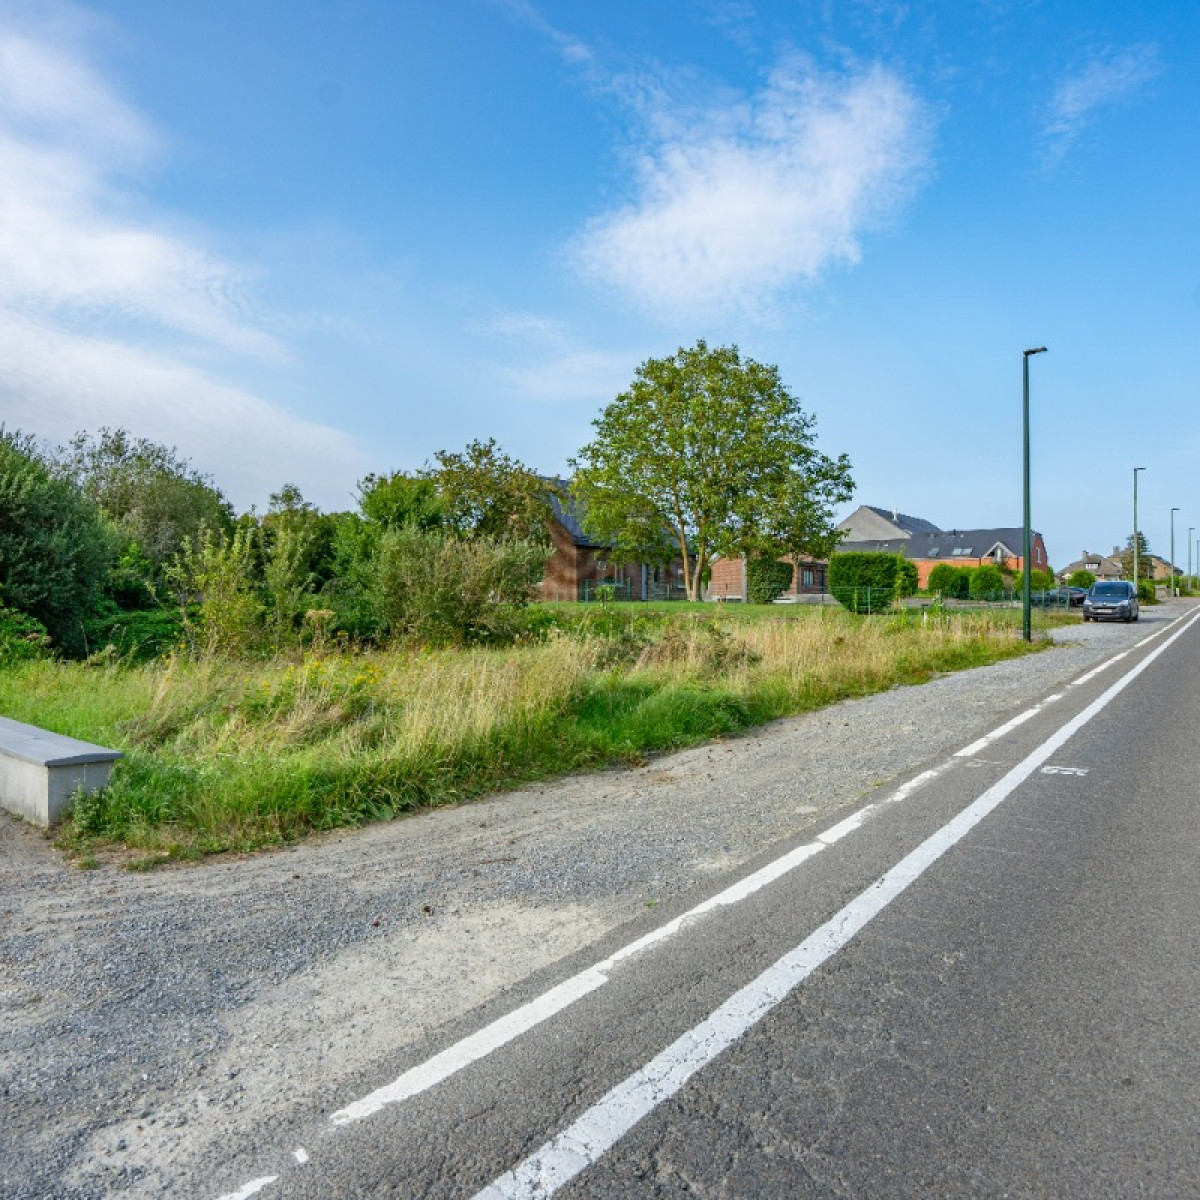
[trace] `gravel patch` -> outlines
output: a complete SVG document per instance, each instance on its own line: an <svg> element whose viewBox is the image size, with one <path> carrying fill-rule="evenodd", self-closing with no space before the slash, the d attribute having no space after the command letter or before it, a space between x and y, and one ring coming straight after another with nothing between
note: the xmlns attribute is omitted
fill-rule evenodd
<svg viewBox="0 0 1200 1200"><path fill-rule="evenodd" d="M317 1101L376 1057L397 1051L667 899L703 890L706 882L858 804L864 794L971 741L1038 697L1155 631L1179 608L1147 611L1138 626L1076 624L1057 631L1050 651L778 722L752 735L656 759L642 768L575 777L356 831L330 835L283 851L143 874L69 868L40 832L0 813L0 1194L11 1200L195 1194L191 1168L245 1142L247 1127Z"/></svg>

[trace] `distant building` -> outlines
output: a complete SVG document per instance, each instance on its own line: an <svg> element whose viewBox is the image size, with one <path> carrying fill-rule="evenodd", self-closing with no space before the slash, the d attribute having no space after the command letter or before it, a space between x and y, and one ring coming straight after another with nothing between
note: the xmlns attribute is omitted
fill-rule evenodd
<svg viewBox="0 0 1200 1200"><path fill-rule="evenodd" d="M918 586L925 589L931 571L942 562L959 567L971 567L993 564L1014 572L1023 571L1023 528L1002 527L993 529L940 531L935 533L914 534L907 538L841 543L837 552L868 551L901 554L916 565L918 572ZM1048 570L1048 560L1042 535L1031 530L1031 570Z"/></svg>
<svg viewBox="0 0 1200 1200"><path fill-rule="evenodd" d="M1124 568L1119 556L1119 550L1115 548L1112 555L1105 555L1084 551L1081 559L1069 564L1058 572L1056 578L1064 584L1070 576L1080 570L1086 570L1098 579L1111 580L1124 578Z"/></svg>

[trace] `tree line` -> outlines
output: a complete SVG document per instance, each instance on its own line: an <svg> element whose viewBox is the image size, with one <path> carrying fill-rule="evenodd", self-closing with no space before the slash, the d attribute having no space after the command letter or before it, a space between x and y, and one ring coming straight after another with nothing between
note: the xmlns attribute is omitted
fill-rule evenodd
<svg viewBox="0 0 1200 1200"><path fill-rule="evenodd" d="M461 451L439 451L422 471L370 474L358 482L355 511L323 514L289 483L271 495L266 511L237 514L216 483L173 448L116 428L79 434L64 447L44 448L32 435L0 428L0 651L9 656L50 649L72 657L178 640L205 652L239 654L331 640L469 642L513 636L518 612L535 594L550 553L551 496L577 505L590 536L612 548L612 561L683 562L689 598L699 598L709 563L717 553L771 560L787 555L828 555L836 542L832 509L853 493L849 460L824 456L815 449L815 422L782 382L778 369L702 341L667 358L646 360L632 382L593 422L594 436L572 461L569 485L540 476L490 441L473 440Z"/></svg>

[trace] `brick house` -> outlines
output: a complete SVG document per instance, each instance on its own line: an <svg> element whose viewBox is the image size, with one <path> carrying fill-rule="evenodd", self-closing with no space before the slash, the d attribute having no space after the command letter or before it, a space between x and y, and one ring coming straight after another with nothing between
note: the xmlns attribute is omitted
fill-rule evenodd
<svg viewBox="0 0 1200 1200"><path fill-rule="evenodd" d="M718 557L711 562L710 580L704 598L711 600L746 600L748 595L745 558L737 557ZM827 561L804 558L798 559L786 558L782 560L791 564L793 569L792 580L787 590L779 597L780 602L795 601L805 597L823 595L827 589L826 581Z"/></svg>
<svg viewBox="0 0 1200 1200"><path fill-rule="evenodd" d="M593 538L584 531L578 506L570 496L567 482L560 480L550 480L549 500L554 514L549 526L553 553L547 564L541 587L541 599L571 601L593 599L599 586L612 585L618 599L645 600L686 599L683 563L678 557L667 565L642 563L618 563L613 561L613 547Z"/></svg>
<svg viewBox="0 0 1200 1200"><path fill-rule="evenodd" d="M900 554L914 563L918 571L918 587L925 589L932 569L941 563L971 567L993 564L1015 572L1023 571L1023 527L1013 527L967 530L941 530L929 522L890 510L862 506L837 527L849 536L838 546L838 552L864 551ZM1031 569L1049 570L1049 562L1042 534L1031 530Z"/></svg>

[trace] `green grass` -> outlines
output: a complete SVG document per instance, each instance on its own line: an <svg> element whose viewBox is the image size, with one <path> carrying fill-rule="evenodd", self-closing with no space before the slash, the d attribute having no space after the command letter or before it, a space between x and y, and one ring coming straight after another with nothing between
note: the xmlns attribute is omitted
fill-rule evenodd
<svg viewBox="0 0 1200 1200"><path fill-rule="evenodd" d="M1008 614L966 614L928 623L917 613L861 619L835 609L691 610L673 602L665 616L641 605L574 606L542 629L543 640L505 649L376 652L245 662L167 658L148 664L31 662L0 669L0 710L11 717L120 749L126 754L103 794L80 802L59 838L64 847L89 863L112 846L126 847L141 866L224 851L247 851L300 838L312 831L351 826L563 773L643 760L649 754L739 733L767 720L1028 652Z"/></svg>

